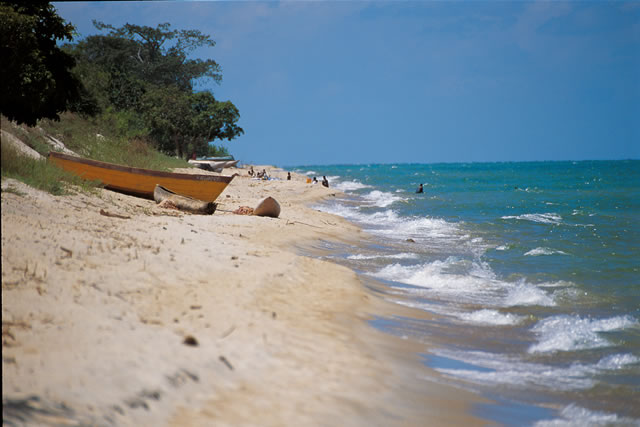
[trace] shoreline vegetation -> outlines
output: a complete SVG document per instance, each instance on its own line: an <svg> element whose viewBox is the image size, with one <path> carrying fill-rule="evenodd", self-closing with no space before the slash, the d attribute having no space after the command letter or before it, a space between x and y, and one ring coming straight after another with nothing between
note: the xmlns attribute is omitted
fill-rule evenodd
<svg viewBox="0 0 640 427"><path fill-rule="evenodd" d="M227 171L240 173L218 199L217 213L205 217L160 208L153 202L97 188L59 196L43 192L5 175L3 147L2 214L3 421L31 424L58 424L70 422L105 425L377 425L478 424L482 421L470 415L471 404L483 401L479 396L441 384L436 374L420 364L418 354L404 340L379 332L367 323L375 316L402 314L402 308L393 307L364 286L356 274L349 269L312 256L314 241L339 241L355 245L366 237L357 227L336 216L311 209L307 205L335 195L337 190L306 184L306 177L296 174L287 182L285 171L266 166L273 181L252 181L243 169ZM273 196L283 208L279 219L231 214L238 206L254 206L265 196Z"/></svg>

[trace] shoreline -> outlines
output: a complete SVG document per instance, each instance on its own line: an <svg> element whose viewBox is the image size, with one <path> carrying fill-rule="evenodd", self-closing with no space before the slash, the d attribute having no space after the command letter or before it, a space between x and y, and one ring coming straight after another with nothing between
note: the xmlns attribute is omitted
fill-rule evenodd
<svg viewBox="0 0 640 427"><path fill-rule="evenodd" d="M122 425L229 425L338 424L419 425L428 415L434 424L482 424L468 413L472 403L483 401L479 396L434 382L427 390L426 381L410 369L418 357L402 340L375 330L367 321L393 309L368 290L353 271L334 263L294 253L291 249L324 239L356 244L361 229L341 218L307 208L308 204L329 197L338 190L305 184L305 177L293 173L293 181L284 181L285 172L272 170L278 181L255 181L243 176L236 177L218 199L218 211L212 216L191 215L159 209L154 202L107 191L55 197L12 180L2 180L3 397L4 419L10 409L31 417L34 423L55 419ZM268 194L280 202L283 212L278 220L229 214L241 205L252 206ZM101 216L100 209L131 218L124 219ZM25 195L5 191L8 186Z"/></svg>

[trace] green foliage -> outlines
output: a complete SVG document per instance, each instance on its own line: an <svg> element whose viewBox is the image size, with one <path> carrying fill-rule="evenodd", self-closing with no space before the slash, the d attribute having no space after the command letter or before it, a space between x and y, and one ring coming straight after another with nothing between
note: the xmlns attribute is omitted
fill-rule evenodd
<svg viewBox="0 0 640 427"><path fill-rule="evenodd" d="M183 90L192 91L192 80L199 78L208 78L218 83L222 80L220 66L213 60L188 59L188 55L197 48L207 46L212 47L216 44L210 37L197 30L171 30L169 23L159 24L156 28L127 24L119 28L94 20L95 27L100 30L109 30L107 37L127 47L126 51L126 58L122 58L120 63L128 69L136 78L155 85L162 86L174 85Z"/></svg>
<svg viewBox="0 0 640 427"><path fill-rule="evenodd" d="M221 146L217 146L213 144L210 144L206 153L206 156L211 157L222 157L229 156L229 153L226 147Z"/></svg>
<svg viewBox="0 0 640 427"><path fill-rule="evenodd" d="M130 110L118 111L110 107L96 120L96 122L100 128L109 129L113 135L127 139L143 138L147 138L150 131L144 120L144 117L140 114Z"/></svg>
<svg viewBox="0 0 640 427"><path fill-rule="evenodd" d="M222 79L219 65L211 59L204 60L187 58L197 48L216 45L210 37L196 30L171 30L169 23L160 24L156 28L127 24L119 28L99 22L93 21L96 28L107 31L107 35L91 36L65 49L77 59L76 74L81 76L90 96L86 97L88 106L94 99L96 108L103 112L98 121L109 123L119 136L131 138L145 138L165 153L176 154L180 157L190 156L194 152L206 155L209 140L226 139L230 141L245 132L238 125L239 111L230 101L218 102L210 92L193 92L193 82L204 79L219 83Z"/></svg>
<svg viewBox="0 0 640 427"><path fill-rule="evenodd" d="M44 131L61 139L68 148L82 156L92 159L134 167L138 167L157 170L167 170L178 167L189 167L188 163L184 160L168 156L155 150L151 142L143 134L133 137L122 134L120 129L113 125L113 121L105 121L101 118L89 120L74 114L66 113L61 116L61 121L43 120L40 125ZM123 119L117 113L109 117L115 120Z"/></svg>
<svg viewBox="0 0 640 427"><path fill-rule="evenodd" d="M76 176L64 171L43 159L37 160L20 154L15 148L8 144L1 144L1 164L2 176L19 180L31 186L48 192L55 195L62 195L68 193L68 185L74 185L86 191L98 185L98 183L94 182L85 181Z"/></svg>
<svg viewBox="0 0 640 427"><path fill-rule="evenodd" d="M28 2L22 1L3 1L0 5L0 56L2 63L0 70L0 113L15 121L33 126L39 118L58 119L58 114L80 100L82 89L81 82L70 72L75 64L74 58L56 46L56 41L64 39L71 40L73 33L73 27L58 16L54 7L47 1L33 0Z"/></svg>

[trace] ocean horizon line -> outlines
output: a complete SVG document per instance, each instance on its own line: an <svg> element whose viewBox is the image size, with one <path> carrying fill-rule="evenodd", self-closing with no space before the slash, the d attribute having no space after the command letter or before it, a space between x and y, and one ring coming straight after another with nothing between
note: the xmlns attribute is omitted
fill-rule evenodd
<svg viewBox="0 0 640 427"><path fill-rule="evenodd" d="M595 159L573 160L524 160L502 161L461 161L421 162L374 162L352 163L325 163L307 164L303 163L278 166L284 168L297 168L321 166L367 166L382 165L386 166L399 165L403 165L407 166L414 165L452 165L467 164L471 165L494 164L522 164L545 163L588 163L611 162L639 162L640 158L626 158L624 159ZM267 164L270 162L255 162L255 164ZM252 162L248 162L247 164L252 164Z"/></svg>

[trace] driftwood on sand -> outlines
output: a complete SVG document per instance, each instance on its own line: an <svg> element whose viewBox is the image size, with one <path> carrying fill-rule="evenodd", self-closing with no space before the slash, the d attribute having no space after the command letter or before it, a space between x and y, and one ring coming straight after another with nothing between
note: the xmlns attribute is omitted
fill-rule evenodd
<svg viewBox="0 0 640 427"><path fill-rule="evenodd" d="M279 204L275 199L271 197L267 197L259 203L257 207L253 211L253 215L260 216L264 216L276 218L280 215L281 208Z"/></svg>
<svg viewBox="0 0 640 427"><path fill-rule="evenodd" d="M154 200L163 207L172 208L193 213L202 214L212 214L216 211L217 204L213 202L207 202L195 199L190 197L177 194L162 186L156 185L154 192Z"/></svg>

